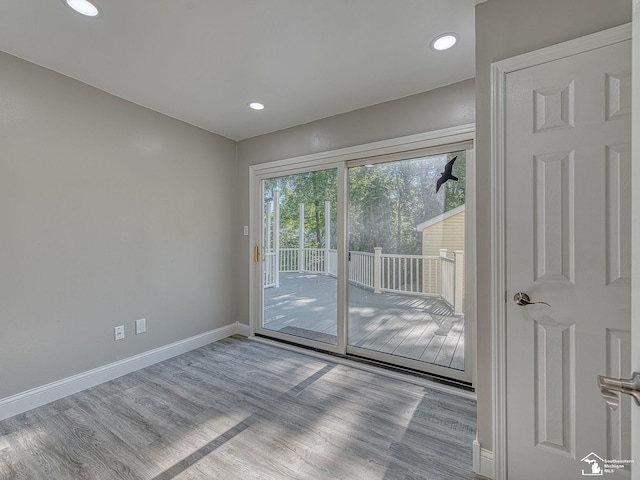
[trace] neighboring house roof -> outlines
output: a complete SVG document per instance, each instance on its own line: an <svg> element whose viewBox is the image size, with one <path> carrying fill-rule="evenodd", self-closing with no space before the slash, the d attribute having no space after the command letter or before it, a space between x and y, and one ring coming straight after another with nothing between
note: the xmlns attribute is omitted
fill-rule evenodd
<svg viewBox="0 0 640 480"><path fill-rule="evenodd" d="M417 231L422 231L427 228L438 223L447 219L455 215L464 211L466 206L463 204L446 212L430 219L417 225L416 228Z"/></svg>

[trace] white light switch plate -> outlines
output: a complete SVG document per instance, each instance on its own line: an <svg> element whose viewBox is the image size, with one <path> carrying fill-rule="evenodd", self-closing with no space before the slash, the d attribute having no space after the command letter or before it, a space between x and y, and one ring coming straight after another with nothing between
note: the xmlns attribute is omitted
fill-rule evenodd
<svg viewBox="0 0 640 480"><path fill-rule="evenodd" d="M136 334L140 334L146 332L146 319L142 318L135 321Z"/></svg>

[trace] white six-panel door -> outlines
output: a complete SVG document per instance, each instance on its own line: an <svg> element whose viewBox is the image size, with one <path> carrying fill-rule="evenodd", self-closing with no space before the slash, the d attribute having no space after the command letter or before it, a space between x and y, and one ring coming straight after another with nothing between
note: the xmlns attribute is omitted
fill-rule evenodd
<svg viewBox="0 0 640 480"><path fill-rule="evenodd" d="M630 459L630 400L626 395L617 411L608 411L596 383L597 374L630 378L631 179L631 41L625 41L508 73L505 85L505 167L506 372L507 477L515 479L582 478L583 472L590 473L593 461L581 461L592 453L603 459ZM512 297L520 291L529 295L531 302L544 302L548 304L517 305ZM609 478L624 478L630 471L624 468L621 474L607 474Z"/></svg>

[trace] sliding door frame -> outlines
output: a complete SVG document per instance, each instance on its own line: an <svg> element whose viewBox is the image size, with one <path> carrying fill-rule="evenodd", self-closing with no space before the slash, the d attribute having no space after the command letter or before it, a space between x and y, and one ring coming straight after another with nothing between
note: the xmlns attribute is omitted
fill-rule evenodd
<svg viewBox="0 0 640 480"><path fill-rule="evenodd" d="M342 306L347 303L345 297L346 285L346 271L344 253L345 249L340 247L344 244L346 214L343 207L345 203L345 190L342 186L346 183L344 162L324 162L316 164L282 169L279 165L272 169L266 168L254 173L251 178L250 189L254 198L250 200L250 207L252 214L250 218L251 259L251 283L254 289L250 291L250 301L253 306L250 310L251 319L250 326L250 335L259 334L280 340L290 341L294 339L297 344L337 354L345 355L346 319ZM263 328L261 324L263 311L264 293L262 282L262 262L253 262L253 247L261 246L262 236L262 219L263 181L267 179L282 176L331 169L337 169L337 258L337 343L333 344L322 342L299 336L294 336Z"/></svg>
<svg viewBox="0 0 640 480"><path fill-rule="evenodd" d="M427 373L437 375L464 382L472 383L472 375L467 363L467 357L471 357L469 346L475 346L475 339L472 328L467 328L471 323L465 310L464 320L465 324L464 336L465 346L465 370L459 370L409 358L389 353L384 353L377 350L350 345L347 337L347 354L421 371L427 371ZM466 174L467 186L466 192L473 191L473 187L469 190L471 175L475 181L475 170L469 167L475 165L475 159L472 138L468 140L428 147L422 149L406 151L348 161L346 163L346 170L347 182L349 175L349 169L368 165L389 164L395 162L430 156L446 154L456 151L465 151L467 160ZM466 272L470 262L466 257L466 253L474 241L468 241L467 222L465 218L465 262L464 268ZM465 203L469 208L465 207L465 211L473 211L472 202L466 202L471 195L465 192ZM464 289L466 290L469 284L465 281ZM475 231L472 238L475 240Z"/></svg>
<svg viewBox="0 0 640 480"><path fill-rule="evenodd" d="M377 157L388 159L396 155L406 158L416 151L430 149L435 152L463 142L474 141L475 133L475 123L335 150L268 162L249 167L249 240L248 256L251 260L249 270L249 294L250 335L266 333L261 327L263 296L261 262L253 263L253 248L261 245L262 213L262 179L332 168L337 168L338 203L337 208L338 267L337 304L337 345L332 345L295 336L295 343L342 355L349 353L358 354L357 348L346 346L347 335L346 324L348 311L347 294L347 282L348 264L345 257L348 250L347 175L347 167L370 162ZM459 375L451 375L454 370L442 367L444 372L433 372L475 384L476 372L476 260L475 237L475 159L472 146L468 151L466 179L465 259L465 370ZM268 330L268 337L291 341L291 336ZM406 362L393 360L402 366ZM371 352L366 351L368 358Z"/></svg>

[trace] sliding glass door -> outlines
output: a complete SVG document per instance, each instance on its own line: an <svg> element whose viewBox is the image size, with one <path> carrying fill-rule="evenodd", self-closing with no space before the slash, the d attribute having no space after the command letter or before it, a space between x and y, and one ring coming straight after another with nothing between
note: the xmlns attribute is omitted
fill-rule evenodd
<svg viewBox="0 0 640 480"><path fill-rule="evenodd" d="M348 292L348 352L421 370L429 370L451 376L455 372L464 370L465 358L464 277L466 151L462 150L389 162L371 163L348 168L349 273Z"/></svg>
<svg viewBox="0 0 640 480"><path fill-rule="evenodd" d="M466 184L470 142L451 148L442 147L332 163L331 168L288 171L282 164L272 172L267 169L254 179L258 230L253 254L257 276L254 285L259 293L257 321L254 330L257 334L343 355L352 355L464 381L470 380L466 351L470 342L465 309Z"/></svg>
<svg viewBox="0 0 640 480"><path fill-rule="evenodd" d="M263 311L260 328L276 338L298 341L308 345L316 343L337 345L337 253L336 246L337 168L268 178L261 180L262 213L261 250L255 256L261 258Z"/></svg>

